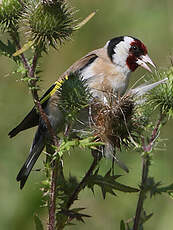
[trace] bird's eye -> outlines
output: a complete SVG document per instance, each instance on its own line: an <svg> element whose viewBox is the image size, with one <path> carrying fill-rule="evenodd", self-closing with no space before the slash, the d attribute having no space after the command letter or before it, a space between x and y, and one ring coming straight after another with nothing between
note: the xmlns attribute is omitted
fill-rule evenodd
<svg viewBox="0 0 173 230"><path fill-rule="evenodd" d="M136 46L134 45L130 48L134 51L137 51L139 48Z"/></svg>

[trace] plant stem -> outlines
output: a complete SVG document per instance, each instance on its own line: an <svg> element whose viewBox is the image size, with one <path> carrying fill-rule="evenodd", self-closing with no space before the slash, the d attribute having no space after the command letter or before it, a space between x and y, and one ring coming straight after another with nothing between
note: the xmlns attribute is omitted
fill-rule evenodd
<svg viewBox="0 0 173 230"><path fill-rule="evenodd" d="M39 54L37 53L36 52L33 58L32 65L30 69L30 77L32 78L31 83L31 90L34 100L36 106L39 112L41 117L45 123L50 135L52 139L52 143L58 148L59 146L56 135L46 114L43 109L39 100L39 99L36 87L37 77L36 75L35 77L35 71ZM50 185L49 207L49 217L48 230L54 230L55 228L55 222L56 202L56 189L57 185L58 169L58 160L55 160L52 164L51 187ZM48 151L46 151L50 154L54 154L55 150L50 147Z"/></svg>
<svg viewBox="0 0 173 230"><path fill-rule="evenodd" d="M145 186L147 181L149 169L150 161L148 154L147 156L146 154L143 158L142 173L141 186L141 190L140 192L138 201L136 211L135 217L134 221L133 230L138 230L140 222L141 213L143 209L143 204L146 197L146 193Z"/></svg>
<svg viewBox="0 0 173 230"><path fill-rule="evenodd" d="M20 54L21 60L25 68L28 72L28 75L31 79L30 84L32 96L34 101L35 105L39 112L49 131L51 137L52 137L54 144L54 145L58 147L58 143L57 140L56 135L47 117L47 116L42 108L42 107L39 100L37 89L36 90L37 77L35 74L37 64L39 55L39 52L35 51L35 53L32 62L32 63L31 67L27 59L23 53ZM10 34L18 49L21 49L18 32L14 30L15 31L10 32Z"/></svg>
<svg viewBox="0 0 173 230"><path fill-rule="evenodd" d="M56 210L56 193L57 185L58 173L58 169L60 165L61 164L57 164L61 162L59 160L55 160L53 163L54 166L52 170L51 183L50 191L49 204L49 219L48 230L54 230L55 228L55 224L56 218L55 220Z"/></svg>
<svg viewBox="0 0 173 230"><path fill-rule="evenodd" d="M54 230L55 222L55 218L56 202L56 189L57 173L57 166L55 166L52 171L51 183L49 203L49 220L48 229L50 230ZM55 162L55 165L57 165L57 162Z"/></svg>
<svg viewBox="0 0 173 230"><path fill-rule="evenodd" d="M92 150L92 155L94 158L90 166L90 167L83 178L75 189L72 194L68 199L64 208L64 211L68 211L69 210L71 206L77 198L81 190L85 188L87 180L92 174L94 170L98 164L102 157L102 154L97 150ZM65 218L61 220L59 224L58 222L56 228L58 230L63 230L67 221L67 218Z"/></svg>
<svg viewBox="0 0 173 230"><path fill-rule="evenodd" d="M146 197L146 189L148 176L149 172L150 160L150 156L149 154L152 150L153 145L158 135L161 123L164 117L164 113L163 115L161 112L160 117L156 123L156 124L153 130L150 138L148 144L145 144L144 139L142 139L144 154L142 157L142 163L143 161L142 167L142 171L141 186L140 184L141 189L138 200L137 205L136 212L134 220L133 230L138 230L139 228L140 223L141 213L143 209L143 204Z"/></svg>
<svg viewBox="0 0 173 230"><path fill-rule="evenodd" d="M101 159L102 157L100 152L96 150L92 150L92 154L94 158L92 163L90 167L83 178L78 185L72 194L69 198L66 204L66 209L69 209L70 207L76 199L77 199L78 195L83 188L84 190L84 188L86 184L87 179L89 178L98 164L98 163Z"/></svg>
<svg viewBox="0 0 173 230"><path fill-rule="evenodd" d="M14 27L14 30L13 30L9 32L12 39L15 43L18 50L22 49L21 48L20 42L19 39L19 35L17 31L16 32ZM20 55L22 63L23 63L24 67L28 72L29 74L30 72L30 68L31 68L29 63L24 54L22 52Z"/></svg>
<svg viewBox="0 0 173 230"><path fill-rule="evenodd" d="M30 85L32 95L35 105L39 112L41 117L45 123L48 130L52 139L52 143L58 148L59 146L56 135L54 131L46 114L43 109L38 96L38 92L36 87L37 81L37 77L35 74L37 64L39 56L40 53L35 50L35 53L32 61L32 65L30 67L30 65L24 54L20 54L21 60L24 66L28 73L28 77L32 79L29 82L29 87ZM48 229L50 230L54 230L55 228L55 221L56 201L56 192L58 172L58 159L53 162L51 181L49 207L49 220ZM11 36L14 42L15 42L18 49L21 49L21 47L18 36L15 36L15 33L18 33L14 31L14 33L11 33ZM48 153L53 154L54 152L53 150L52 152L50 147Z"/></svg>
<svg viewBox="0 0 173 230"><path fill-rule="evenodd" d="M48 157L48 160L51 164L52 168L51 166L51 182L49 192L49 196L48 213L48 230L54 230L55 228L55 221L56 203L56 189L57 185L58 171L58 166L59 160L57 159L51 163L51 158L49 159ZM52 155L54 154L55 150L52 146L53 140L50 140L50 144L49 142L46 146L46 152ZM49 175L48 173L47 177Z"/></svg>

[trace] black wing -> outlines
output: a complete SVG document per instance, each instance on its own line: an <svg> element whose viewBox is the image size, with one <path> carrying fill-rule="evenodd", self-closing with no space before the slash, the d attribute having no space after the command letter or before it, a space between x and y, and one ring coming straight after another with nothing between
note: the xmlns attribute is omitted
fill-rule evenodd
<svg viewBox="0 0 173 230"><path fill-rule="evenodd" d="M19 124L19 125L14 128L14 129L10 131L8 135L9 135L10 139L11 138L15 136L20 132L27 129L31 128L38 125L40 116L35 107L32 108L32 109L27 115ZM56 83L52 85L45 93L42 97L41 96L40 102L45 101L42 104L43 109L45 108L49 100L49 97L48 97L51 91L55 88L56 84ZM46 99L46 100L43 99L47 98Z"/></svg>
<svg viewBox="0 0 173 230"><path fill-rule="evenodd" d="M93 51L88 54L75 63L61 76L59 81L55 82L45 93L41 98L40 101L42 105L43 109L45 108L49 100L49 99L56 91L60 86L62 82L62 81L65 77L65 76L69 75L70 72L81 71L97 59L98 57L96 53L99 52L96 50L94 51ZM8 134L10 138L14 137L15 136L20 132L22 131L38 125L40 116L35 107L33 107L33 108L18 126L11 131Z"/></svg>

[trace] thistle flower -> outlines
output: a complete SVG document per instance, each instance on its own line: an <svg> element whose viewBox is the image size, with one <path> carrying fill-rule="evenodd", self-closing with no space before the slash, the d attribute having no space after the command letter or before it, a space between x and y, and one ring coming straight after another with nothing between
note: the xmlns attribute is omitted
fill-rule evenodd
<svg viewBox="0 0 173 230"><path fill-rule="evenodd" d="M18 28L18 23L20 14L23 8L19 1L17 0L3 0L1 1L0 10L0 27L3 32L6 31L10 31L15 29L16 31Z"/></svg>
<svg viewBox="0 0 173 230"><path fill-rule="evenodd" d="M35 45L40 47L45 50L49 46L57 47L58 43L62 43L64 40L69 39L73 31L74 22L72 9L68 6L66 2L61 0L53 0L55 1L46 0L42 1L38 0L29 0L25 6L25 8L21 18L22 22L23 29L28 39L29 40L33 41Z"/></svg>

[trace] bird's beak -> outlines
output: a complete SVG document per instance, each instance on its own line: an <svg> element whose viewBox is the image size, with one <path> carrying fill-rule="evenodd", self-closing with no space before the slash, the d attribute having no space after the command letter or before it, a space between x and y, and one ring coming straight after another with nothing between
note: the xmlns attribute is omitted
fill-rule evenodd
<svg viewBox="0 0 173 230"><path fill-rule="evenodd" d="M150 68L146 63L148 63L154 67L155 69L156 67L148 55L146 54L147 55L143 55L138 58L136 62L139 66L141 66L147 70L151 72L152 72Z"/></svg>

